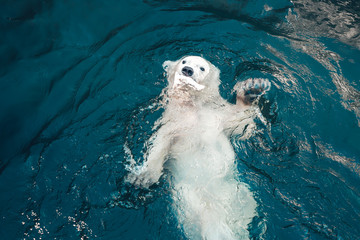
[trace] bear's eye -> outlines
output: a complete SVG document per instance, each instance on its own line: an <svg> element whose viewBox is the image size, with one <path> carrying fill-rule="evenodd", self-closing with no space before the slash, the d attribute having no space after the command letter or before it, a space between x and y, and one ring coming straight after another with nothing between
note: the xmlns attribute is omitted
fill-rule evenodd
<svg viewBox="0 0 360 240"><path fill-rule="evenodd" d="M202 71L204 71L206 70L202 67L200 67L201 72Z"/></svg>
<svg viewBox="0 0 360 240"><path fill-rule="evenodd" d="M183 62L182 60L182 64L185 64L186 63L185 59Z"/></svg>

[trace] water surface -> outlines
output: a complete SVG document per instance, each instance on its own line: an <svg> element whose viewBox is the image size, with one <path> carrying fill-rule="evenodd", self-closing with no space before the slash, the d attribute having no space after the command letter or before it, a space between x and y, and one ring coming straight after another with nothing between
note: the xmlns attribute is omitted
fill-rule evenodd
<svg viewBox="0 0 360 240"><path fill-rule="evenodd" d="M187 54L203 56L221 70L221 96L234 103L234 96L231 91L236 82L252 77L268 78L272 83L272 89L260 102L260 108L266 122L258 122L256 135L242 142L233 138L241 180L250 186L258 204L258 215L249 226L251 239L357 239L360 235L360 50L359 3L355 1L319 1L309 0L277 1L225 1L215 0L183 2L179 1L109 1L103 2L85 1L4 1L0 10L0 92L0 171L1 237L8 239L185 239L170 206L169 184L165 180L148 191L134 189L124 183L126 156L124 146L126 141L136 159L141 159L144 141L152 134L152 126L163 110L156 111L159 93L167 85L161 65L166 60L175 60Z"/></svg>

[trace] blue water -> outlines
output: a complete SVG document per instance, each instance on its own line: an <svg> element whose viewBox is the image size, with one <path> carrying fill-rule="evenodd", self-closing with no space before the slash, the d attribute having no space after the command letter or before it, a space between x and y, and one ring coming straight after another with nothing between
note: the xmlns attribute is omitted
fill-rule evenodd
<svg viewBox="0 0 360 240"><path fill-rule="evenodd" d="M126 141L136 158L141 158L144 143L152 133L152 125L163 111L145 108L159 102L158 96L167 83L161 65L166 60L174 60L189 54L203 56L221 70L221 96L234 103L234 96L231 91L236 82L252 77L268 78L272 83L272 89L258 104L267 123L257 123L257 132L252 138L240 142L234 141L241 181L249 184L258 204L258 215L249 226L251 239L360 239L360 3L355 0L345 1L317 0L269 1L200 0L191 2L154 0L134 1L77 1L3 0L0 4L0 162L0 239L186 239L171 208L170 184L165 180L148 190L135 189L124 183L126 156L123 145Z"/></svg>

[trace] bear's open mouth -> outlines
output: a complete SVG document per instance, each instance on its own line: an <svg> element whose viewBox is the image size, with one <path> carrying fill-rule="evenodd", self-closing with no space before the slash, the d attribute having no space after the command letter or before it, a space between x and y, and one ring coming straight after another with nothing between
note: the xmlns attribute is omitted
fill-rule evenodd
<svg viewBox="0 0 360 240"><path fill-rule="evenodd" d="M191 87L199 91L205 88L206 87L202 85L197 83L193 78L180 74L176 72L175 75L174 81L173 88L179 88L186 85Z"/></svg>

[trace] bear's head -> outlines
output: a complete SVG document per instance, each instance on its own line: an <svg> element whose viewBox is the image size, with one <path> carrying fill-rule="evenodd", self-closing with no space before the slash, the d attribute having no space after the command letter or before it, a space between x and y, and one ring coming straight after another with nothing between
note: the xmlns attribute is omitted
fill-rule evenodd
<svg viewBox="0 0 360 240"><path fill-rule="evenodd" d="M163 63L163 67L167 73L167 77L170 89L189 89L197 91L214 92L218 92L218 87L220 83L219 75L220 73L219 69L203 58L198 56L185 56L180 59L176 61L166 61Z"/></svg>

